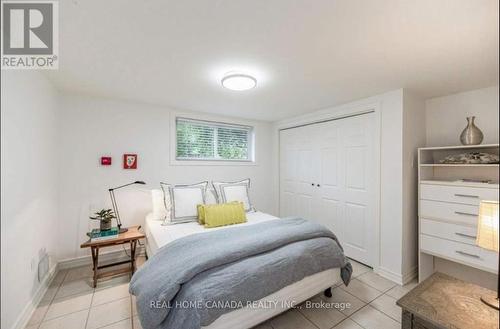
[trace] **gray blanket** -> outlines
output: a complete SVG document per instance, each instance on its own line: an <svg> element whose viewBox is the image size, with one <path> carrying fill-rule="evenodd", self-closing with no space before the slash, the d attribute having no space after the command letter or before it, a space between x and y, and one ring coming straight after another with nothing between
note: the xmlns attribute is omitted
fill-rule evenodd
<svg viewBox="0 0 500 329"><path fill-rule="evenodd" d="M289 218L245 226L238 226L211 232L191 235L174 241L163 247L136 272L130 281L130 292L137 297L137 309L143 329L196 329L210 324L223 314L245 306L249 302L256 301L312 274L333 268L342 268L341 276L345 284L349 283L352 267L344 255L341 246L333 233L319 224L298 218Z"/></svg>

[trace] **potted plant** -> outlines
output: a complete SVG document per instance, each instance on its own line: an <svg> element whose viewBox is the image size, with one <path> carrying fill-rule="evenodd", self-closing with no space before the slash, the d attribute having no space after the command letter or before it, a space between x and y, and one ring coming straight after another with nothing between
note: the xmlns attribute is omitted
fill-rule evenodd
<svg viewBox="0 0 500 329"><path fill-rule="evenodd" d="M112 219L116 218L116 217L112 209L102 209L101 211L97 212L96 212L94 217L90 217L90 219L95 220L99 220L100 222L100 229L101 231L110 230L111 228Z"/></svg>

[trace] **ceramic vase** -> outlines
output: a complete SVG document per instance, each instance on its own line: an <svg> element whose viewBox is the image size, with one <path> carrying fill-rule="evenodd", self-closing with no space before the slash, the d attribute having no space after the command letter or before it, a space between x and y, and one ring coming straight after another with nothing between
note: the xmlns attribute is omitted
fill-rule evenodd
<svg viewBox="0 0 500 329"><path fill-rule="evenodd" d="M475 118L474 116L470 117L467 117L467 125L460 135L460 140L463 145L480 145L483 140L483 136L484 138L482 131L476 126L474 122Z"/></svg>

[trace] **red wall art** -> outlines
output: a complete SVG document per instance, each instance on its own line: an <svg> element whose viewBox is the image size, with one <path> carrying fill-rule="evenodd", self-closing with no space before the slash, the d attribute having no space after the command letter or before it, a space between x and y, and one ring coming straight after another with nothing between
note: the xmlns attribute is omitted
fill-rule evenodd
<svg viewBox="0 0 500 329"><path fill-rule="evenodd" d="M123 157L123 169L137 169L137 154L124 154Z"/></svg>
<svg viewBox="0 0 500 329"><path fill-rule="evenodd" d="M102 156L100 162L102 166L110 166L112 163L112 157L108 156Z"/></svg>

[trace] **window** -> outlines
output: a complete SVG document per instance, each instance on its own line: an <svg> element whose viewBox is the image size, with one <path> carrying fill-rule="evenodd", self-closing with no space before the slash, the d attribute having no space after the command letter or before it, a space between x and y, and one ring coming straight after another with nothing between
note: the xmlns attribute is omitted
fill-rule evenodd
<svg viewBox="0 0 500 329"><path fill-rule="evenodd" d="M176 118L176 160L200 160L247 161L253 161L253 127L247 126L181 118Z"/></svg>

